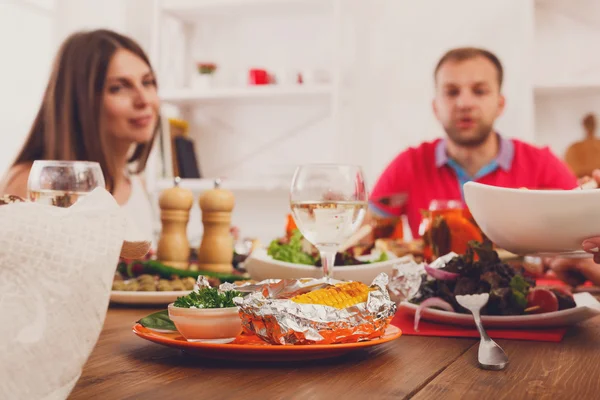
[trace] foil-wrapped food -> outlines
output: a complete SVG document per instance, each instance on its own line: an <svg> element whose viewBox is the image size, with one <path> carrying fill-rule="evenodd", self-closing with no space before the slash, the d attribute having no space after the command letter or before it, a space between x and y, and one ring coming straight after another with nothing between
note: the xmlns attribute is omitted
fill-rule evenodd
<svg viewBox="0 0 600 400"><path fill-rule="evenodd" d="M396 311L396 304L390 298L387 288L388 276L383 273L376 277L370 286L357 282L345 282L329 279L269 280L258 283L238 286L236 290L250 294L233 300L239 307L239 311L245 333L256 335L268 343L287 345L331 344L363 341L382 337Z"/></svg>

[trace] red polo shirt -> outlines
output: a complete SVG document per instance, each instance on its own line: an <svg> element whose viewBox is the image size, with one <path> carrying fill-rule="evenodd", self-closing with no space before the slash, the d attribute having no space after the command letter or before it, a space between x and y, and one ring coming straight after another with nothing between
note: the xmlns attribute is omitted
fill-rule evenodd
<svg viewBox="0 0 600 400"><path fill-rule="evenodd" d="M406 214L414 238L419 237L418 228L422 219L420 210L428 210L431 200L458 200L463 202L462 185L468 181L474 181L490 185L513 188L526 187L532 189L574 189L577 185L577 179L567 166L556 157L547 147L539 148L515 139L505 139L499 135L500 145L498 156L492 162L481 169L476 175L471 177L454 161L447 157L445 139L438 139L432 142L426 142L415 148L412 147L398 155L388 166L378 180L371 193L370 209L376 214L386 216ZM375 202L378 198L403 193L408 195L406 203L402 207L390 208Z"/></svg>

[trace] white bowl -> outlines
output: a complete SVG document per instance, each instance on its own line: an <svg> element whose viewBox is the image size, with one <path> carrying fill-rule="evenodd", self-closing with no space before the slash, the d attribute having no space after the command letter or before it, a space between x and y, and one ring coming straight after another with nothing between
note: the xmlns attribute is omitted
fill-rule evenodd
<svg viewBox="0 0 600 400"><path fill-rule="evenodd" d="M309 265L291 263L275 260L267 254L266 248L259 248L252 252L250 256L245 260L244 266L250 275L251 279L259 281L267 279L287 279L318 278L322 278L322 268ZM393 267L397 262L396 255L390 252L386 252L389 259L386 261L368 264L364 264L351 266L335 266L333 272L333 278L340 280L345 280L358 281L370 285L375 277L382 272L386 273L390 278L393 274ZM371 257L376 259L379 255L376 253L369 256L362 256L358 258L365 261Z"/></svg>
<svg viewBox="0 0 600 400"><path fill-rule="evenodd" d="M169 318L173 321L178 331L187 341L194 342L225 343L232 342L242 331L241 319L238 312L238 307L206 309L175 307L173 302L168 307Z"/></svg>
<svg viewBox="0 0 600 400"><path fill-rule="evenodd" d="M500 247L518 255L537 254L567 254L576 255L582 253L581 246L584 239L595 236L600 236L600 190L528 190L504 188L469 182L463 186L466 204L475 220L485 234L493 242Z"/></svg>

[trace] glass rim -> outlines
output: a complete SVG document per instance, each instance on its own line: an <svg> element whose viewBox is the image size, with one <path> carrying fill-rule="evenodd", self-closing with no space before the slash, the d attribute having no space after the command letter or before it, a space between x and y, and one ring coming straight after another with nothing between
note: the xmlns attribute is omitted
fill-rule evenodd
<svg viewBox="0 0 600 400"><path fill-rule="evenodd" d="M73 161L65 160L34 160L33 165L42 165L65 166L82 165L93 166L100 166L99 162L89 161L81 161L77 160Z"/></svg>

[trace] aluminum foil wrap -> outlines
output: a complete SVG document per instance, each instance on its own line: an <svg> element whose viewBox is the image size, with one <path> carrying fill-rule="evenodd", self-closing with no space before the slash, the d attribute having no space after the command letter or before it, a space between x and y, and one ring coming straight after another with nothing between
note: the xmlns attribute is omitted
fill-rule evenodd
<svg viewBox="0 0 600 400"><path fill-rule="evenodd" d="M394 265L394 274L388 285L389 290L392 298L395 302L399 303L403 301L409 301L416 296L424 279L433 279L427 277L424 263L416 263L413 259ZM429 266L435 269L444 267L446 263L453 259L458 254L451 252L434 260Z"/></svg>
<svg viewBox="0 0 600 400"><path fill-rule="evenodd" d="M269 280L254 284L237 286L236 290L251 293L241 298L237 298L233 300L240 308L240 314L245 332L256 335L266 342L273 344L327 344L357 342L377 338L383 335L396 311L396 304L391 300L387 290L388 276L384 272L374 279L371 286L374 290L370 292L367 301L344 309L338 309L327 306L311 304L298 304L288 299L294 296L341 282L331 279Z"/></svg>
<svg viewBox="0 0 600 400"><path fill-rule="evenodd" d="M394 266L394 274L388 285L388 288L394 301L398 303L404 301L408 301L414 297L418 292L423 279L423 275L425 271L423 263L422 265L412 261L406 263L400 264Z"/></svg>

